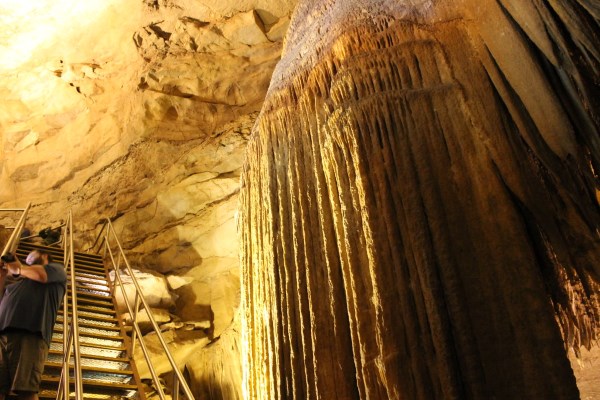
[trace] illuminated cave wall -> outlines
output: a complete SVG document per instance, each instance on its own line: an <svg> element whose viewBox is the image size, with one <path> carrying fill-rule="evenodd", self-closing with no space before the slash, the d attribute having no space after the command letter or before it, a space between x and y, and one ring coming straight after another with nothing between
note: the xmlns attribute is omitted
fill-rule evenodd
<svg viewBox="0 0 600 400"><path fill-rule="evenodd" d="M295 1L151 0L87 0L74 6L69 0L3 1L0 5L0 148L0 204L7 207L33 201L32 228L58 222L72 206L80 245L90 243L101 217L112 217L135 267L151 271L163 285L166 277L175 305L163 326L198 398L229 399L242 397L241 346L244 350L244 386L248 398L405 398L509 396L513 398L574 396L573 378L561 349L564 338L573 348L590 343L597 331L597 210L595 186L598 152L598 7L594 0L538 2L513 0L304 2L299 8L250 145L238 204L241 168L249 138L279 56ZM239 204L244 283L243 339L235 315L240 300L240 276L235 218ZM561 384L542 386L541 379Z"/></svg>
<svg viewBox="0 0 600 400"><path fill-rule="evenodd" d="M74 212L76 249L86 249L93 241L103 218L111 217L133 268L145 271L143 276L153 303L178 364L185 368L197 398L224 399L241 398L240 326L235 319L240 302L240 269L235 217L238 206L239 178L247 141L281 52L282 43L295 2L284 0L227 1L223 0L30 0L1 0L0 11L0 207L32 205L28 224L34 233L65 218L70 207ZM155 355L159 373L170 383L169 369L160 353Z"/></svg>
<svg viewBox="0 0 600 400"><path fill-rule="evenodd" d="M279 63L251 139L242 179L240 226L242 237L244 391L249 399L362 398L384 399L481 398L575 399L579 392L565 352L565 341L572 347L589 346L599 334L598 284L600 276L598 229L600 216L596 194L599 151L598 7L593 1L535 2L518 0L454 1L381 1L304 0L296 9Z"/></svg>

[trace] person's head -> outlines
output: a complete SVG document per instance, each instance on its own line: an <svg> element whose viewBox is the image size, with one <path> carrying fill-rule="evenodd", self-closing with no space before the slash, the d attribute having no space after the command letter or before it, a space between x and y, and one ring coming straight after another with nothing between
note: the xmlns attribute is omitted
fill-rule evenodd
<svg viewBox="0 0 600 400"><path fill-rule="evenodd" d="M52 262L52 255L41 249L37 249L39 250L34 250L29 253L26 259L26 264L31 265L37 264L40 265L45 265Z"/></svg>

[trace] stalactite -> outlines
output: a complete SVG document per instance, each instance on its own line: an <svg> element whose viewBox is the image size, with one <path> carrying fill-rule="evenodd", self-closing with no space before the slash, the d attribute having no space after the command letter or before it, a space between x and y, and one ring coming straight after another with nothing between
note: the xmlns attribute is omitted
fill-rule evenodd
<svg viewBox="0 0 600 400"><path fill-rule="evenodd" d="M598 28L597 10L587 1L545 4L490 0L474 4L444 1L306 1L300 3L290 26L285 49L249 145L240 194L243 280L244 391L247 398L378 398L395 399L468 398L574 398L578 393L564 346L589 346L600 332L598 227L600 215L595 193L596 142L599 130L598 107L586 82L598 82L598 49L594 47L594 28L566 38L564 30L577 30L578 18ZM494 34L513 40L505 51ZM585 125L573 120L577 112L586 114ZM573 46L586 57L569 59ZM534 17L524 15L532 6L540 13ZM527 90L527 81L540 85Z"/></svg>

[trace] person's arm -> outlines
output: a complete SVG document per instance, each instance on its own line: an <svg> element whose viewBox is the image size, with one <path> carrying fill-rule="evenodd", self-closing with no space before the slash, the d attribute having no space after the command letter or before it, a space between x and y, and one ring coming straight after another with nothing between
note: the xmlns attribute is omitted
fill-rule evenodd
<svg viewBox="0 0 600 400"><path fill-rule="evenodd" d="M26 278L42 283L46 283L48 279L47 273L45 268L43 265L35 264L25 267L21 263L17 258L16 261L9 263L5 263L8 267L8 272L14 275L19 275Z"/></svg>

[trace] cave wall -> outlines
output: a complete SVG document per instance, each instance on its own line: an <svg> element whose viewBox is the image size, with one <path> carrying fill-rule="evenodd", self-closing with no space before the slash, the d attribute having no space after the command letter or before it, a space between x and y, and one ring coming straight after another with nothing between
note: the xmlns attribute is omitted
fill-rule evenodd
<svg viewBox="0 0 600 400"><path fill-rule="evenodd" d="M409 398L577 398L579 394L565 348L591 347L600 332L597 176L599 119L599 8L591 1L377 1L303 0L295 11L282 55L251 138L242 176L240 226L242 245L244 391L248 398Z"/></svg>
<svg viewBox="0 0 600 400"><path fill-rule="evenodd" d="M262 0L234 2L210 0L90 0L75 6L56 0L45 3L58 13L44 20L45 10L34 8L10 21L8 1L1 7L0 59L0 205L4 207L33 202L30 225L34 231L64 219L68 206L74 209L80 249L92 242L102 217L112 217L133 264L166 295L155 303L172 347L200 398L241 398L242 360L246 395L251 398L461 397L574 395L573 381L561 345L565 340L572 349L591 344L598 327L596 173L598 154L598 6L591 0L537 2L509 0L304 2L296 13L282 62L278 61L294 2ZM240 218L245 287L241 321L234 320L241 296L236 225L240 176L250 133L262 108L247 155ZM540 379L559 379L561 388L540 388ZM539 353L549 371L539 371L531 356Z"/></svg>
<svg viewBox="0 0 600 400"><path fill-rule="evenodd" d="M193 383L196 393L215 392L214 398L241 398L241 363L238 349L239 333L233 322L240 300L240 271L235 219L239 189L239 177L249 134L262 104L275 65L280 57L283 39L294 3L287 1L90 0L74 6L70 1L23 2L24 12L11 2L0 4L0 50L3 55L0 65L0 207L22 206L32 201L28 225L34 233L65 218L69 207L74 211L77 249L87 249L98 232L103 217L111 218L133 267L141 272L150 294L158 299L154 311L159 314L179 362L191 376L203 376Z"/></svg>

